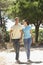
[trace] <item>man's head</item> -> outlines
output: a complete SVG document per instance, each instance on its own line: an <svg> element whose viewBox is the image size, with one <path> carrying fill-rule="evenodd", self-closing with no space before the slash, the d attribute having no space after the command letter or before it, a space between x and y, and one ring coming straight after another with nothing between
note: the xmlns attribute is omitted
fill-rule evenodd
<svg viewBox="0 0 43 65"><path fill-rule="evenodd" d="M18 24L19 22L19 17L16 17L15 20L15 24Z"/></svg>

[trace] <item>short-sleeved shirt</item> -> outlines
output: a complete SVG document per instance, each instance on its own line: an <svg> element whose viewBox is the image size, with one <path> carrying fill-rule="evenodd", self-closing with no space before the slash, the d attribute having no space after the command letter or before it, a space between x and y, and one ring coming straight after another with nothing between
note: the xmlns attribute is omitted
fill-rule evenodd
<svg viewBox="0 0 43 65"><path fill-rule="evenodd" d="M30 32L31 28L30 24L28 27L27 25L24 29L23 27L24 37L24 39L31 38L31 33Z"/></svg>
<svg viewBox="0 0 43 65"><path fill-rule="evenodd" d="M21 35L22 26L18 24L19 25L14 25L11 29L13 30L11 34L11 38L14 39L20 39Z"/></svg>

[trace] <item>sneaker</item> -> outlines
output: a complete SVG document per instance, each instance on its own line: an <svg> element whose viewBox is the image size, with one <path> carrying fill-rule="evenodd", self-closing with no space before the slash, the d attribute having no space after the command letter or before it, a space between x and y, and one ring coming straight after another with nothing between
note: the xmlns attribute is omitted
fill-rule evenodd
<svg viewBox="0 0 43 65"><path fill-rule="evenodd" d="M18 63L20 63L20 61L18 60L15 61Z"/></svg>
<svg viewBox="0 0 43 65"><path fill-rule="evenodd" d="M30 60L27 61L30 63L32 63L32 61Z"/></svg>

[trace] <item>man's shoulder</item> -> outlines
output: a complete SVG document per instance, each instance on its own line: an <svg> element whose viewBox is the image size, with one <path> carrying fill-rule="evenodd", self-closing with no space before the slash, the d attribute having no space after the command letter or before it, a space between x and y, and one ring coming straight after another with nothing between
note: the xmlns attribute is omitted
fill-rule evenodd
<svg viewBox="0 0 43 65"><path fill-rule="evenodd" d="M15 23L14 25L10 28L14 28L15 27Z"/></svg>
<svg viewBox="0 0 43 65"><path fill-rule="evenodd" d="M22 25L20 24L18 24L18 27L21 31L22 29Z"/></svg>
<svg viewBox="0 0 43 65"><path fill-rule="evenodd" d="M22 25L20 24L18 24L18 27L22 27Z"/></svg>

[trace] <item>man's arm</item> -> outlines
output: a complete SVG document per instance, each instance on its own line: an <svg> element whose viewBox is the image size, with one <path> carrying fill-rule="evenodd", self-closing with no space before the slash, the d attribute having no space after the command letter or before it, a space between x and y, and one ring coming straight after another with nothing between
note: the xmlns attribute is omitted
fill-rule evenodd
<svg viewBox="0 0 43 65"><path fill-rule="evenodd" d="M20 30L21 35L19 43L20 42L22 42L23 32L24 31Z"/></svg>
<svg viewBox="0 0 43 65"><path fill-rule="evenodd" d="M9 32L10 37L10 41L11 43L12 34L12 30L13 32L12 28Z"/></svg>

